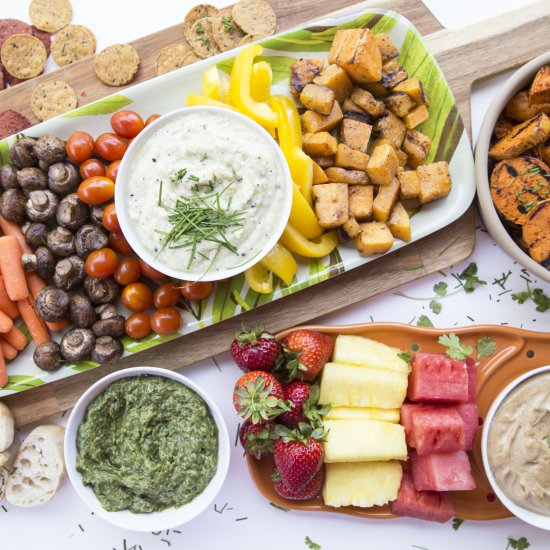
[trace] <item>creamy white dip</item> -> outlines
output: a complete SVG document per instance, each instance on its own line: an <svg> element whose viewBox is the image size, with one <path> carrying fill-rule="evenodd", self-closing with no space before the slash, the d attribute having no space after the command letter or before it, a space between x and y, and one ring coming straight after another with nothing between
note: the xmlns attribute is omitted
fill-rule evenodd
<svg viewBox="0 0 550 550"><path fill-rule="evenodd" d="M200 276L207 272L222 271L242 265L256 255L271 237L280 220L280 209L276 207L284 195L285 177L280 160L268 139L240 120L227 115L222 111L190 111L183 116L167 121L141 143L135 159L128 168L127 185L128 216L130 223L145 249L161 263L173 269L190 271ZM219 194L221 208L228 214L242 213L240 225L232 224L225 228L225 237L236 249L236 253L216 243L204 240L199 242L191 259L191 248L166 246L166 235L175 227L168 218L177 200L188 200L194 196L205 196Z"/></svg>

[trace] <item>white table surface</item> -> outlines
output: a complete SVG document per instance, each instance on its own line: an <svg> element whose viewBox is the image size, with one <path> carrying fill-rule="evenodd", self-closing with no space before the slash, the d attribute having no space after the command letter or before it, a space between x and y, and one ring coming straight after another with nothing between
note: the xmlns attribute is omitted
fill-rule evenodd
<svg viewBox="0 0 550 550"><path fill-rule="evenodd" d="M116 528L89 512L66 480L53 500L44 506L27 509L17 508L4 501L0 511L0 550L63 550L134 549L151 550L173 548L189 550L229 548L273 550L306 548L306 535L325 550L370 549L405 549L446 550L463 549L506 550L508 537L526 537L534 550L550 549L550 534L514 519L485 522L465 521L456 532L449 523L443 525L404 518L382 521L358 519L336 514L284 512L272 507L257 491L250 479L240 446L233 448L229 475L214 504L198 518L176 529L159 533L137 533ZM539 313L532 302L520 305L512 300L511 294L492 282L511 270L505 289L515 292L525 290L522 270L493 241L478 223L476 248L471 258L446 270L318 319L322 323L339 324L370 321L415 322L420 314L428 315L436 327L449 327L483 323L503 323L534 330L548 331L550 327L550 312ZM154 3L129 0L72 0L74 11L72 22L88 25L96 35L98 51L111 43L128 41L180 22L187 11L196 2L189 0L158 0ZM227 353L217 356L218 370L210 359L185 368L183 372L206 389L219 405L226 419L232 441L237 431L237 421L231 402L232 387L240 372ZM464 0L457 2L442 0L424 0L445 27L460 27L528 3L524 0ZM472 261L478 264L480 278L488 283L469 295L459 292L442 300L443 309L437 316L429 310L427 300L409 299L433 296L433 285L440 281L448 282L450 292L455 285L451 274L460 272ZM485 110L505 76L501 76L475 88L472 99L474 140ZM0 0L1 17L14 17L28 21L28 0ZM550 295L550 285L538 282L532 277L533 285ZM227 0L209 0L221 8ZM48 420L63 423L64 419L58 416ZM51 70L56 66L50 58L47 68Z"/></svg>

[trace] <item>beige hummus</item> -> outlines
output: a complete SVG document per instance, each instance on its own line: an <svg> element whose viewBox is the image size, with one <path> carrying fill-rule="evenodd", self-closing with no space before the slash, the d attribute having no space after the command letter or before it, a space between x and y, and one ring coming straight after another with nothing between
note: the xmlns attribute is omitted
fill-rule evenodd
<svg viewBox="0 0 550 550"><path fill-rule="evenodd" d="M508 498L521 507L550 516L550 372L530 377L513 390L503 401L495 413L489 430L488 443L488 454L490 467L497 483Z"/></svg>

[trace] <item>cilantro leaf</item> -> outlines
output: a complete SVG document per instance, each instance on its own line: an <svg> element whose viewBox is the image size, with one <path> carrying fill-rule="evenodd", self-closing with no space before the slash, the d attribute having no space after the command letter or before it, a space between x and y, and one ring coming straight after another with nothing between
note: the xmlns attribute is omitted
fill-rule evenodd
<svg viewBox="0 0 550 550"><path fill-rule="evenodd" d="M472 262L457 276L454 273L453 275L459 282L463 288L466 293L472 293L475 289L476 285L486 285L487 283L477 277L477 272L478 268L476 263Z"/></svg>
<svg viewBox="0 0 550 550"><path fill-rule="evenodd" d="M518 539L515 539L509 536L507 540L508 542L506 549L507 550L510 548L514 550L525 550L530 547L530 544L525 537L522 537Z"/></svg>
<svg viewBox="0 0 550 550"><path fill-rule="evenodd" d="M456 517L457 518L453 518L452 522L452 526L453 530L457 531L463 523L464 521L464 519Z"/></svg>
<svg viewBox="0 0 550 550"><path fill-rule="evenodd" d="M479 359L483 356L492 356L496 349L496 344L493 339L489 336L483 336L478 340L477 345L477 354Z"/></svg>
<svg viewBox="0 0 550 550"><path fill-rule="evenodd" d="M454 359L466 359L473 351L472 347L460 343L459 337L452 333L448 335L443 335L439 337L438 342L443 346L447 347L446 354L450 357Z"/></svg>
<svg viewBox="0 0 550 550"><path fill-rule="evenodd" d="M413 358L413 356L407 352L405 351L400 351L397 356L407 363L410 364Z"/></svg>
<svg viewBox="0 0 550 550"><path fill-rule="evenodd" d="M304 541L307 547L311 550L321 550L321 546L318 544L314 542L307 536L306 536Z"/></svg>
<svg viewBox="0 0 550 550"><path fill-rule="evenodd" d="M441 297L446 296L448 287L447 283L443 282L438 282L440 283L435 284L433 288L434 291L436 295Z"/></svg>
<svg viewBox="0 0 550 550"><path fill-rule="evenodd" d="M439 314L440 313L442 309L442 305L439 301L435 300L431 300L429 304L429 307L431 311L435 314Z"/></svg>
<svg viewBox="0 0 550 550"><path fill-rule="evenodd" d="M426 315L422 314L423 315L420 315L417 321L417 326L426 327L434 327L433 323L432 322Z"/></svg>

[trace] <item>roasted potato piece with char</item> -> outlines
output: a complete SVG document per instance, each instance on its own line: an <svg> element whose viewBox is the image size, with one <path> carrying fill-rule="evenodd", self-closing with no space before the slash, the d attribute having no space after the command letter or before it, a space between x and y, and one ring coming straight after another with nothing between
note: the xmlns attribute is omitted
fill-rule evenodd
<svg viewBox="0 0 550 550"><path fill-rule="evenodd" d="M393 236L384 222L374 221L360 224L361 230L360 236L355 240L355 244L360 254L365 256L384 253L390 249L394 242Z"/></svg>
<svg viewBox="0 0 550 550"><path fill-rule="evenodd" d="M428 110L424 104L413 109L406 115L402 119L408 129L413 129L417 126L429 119L429 114Z"/></svg>
<svg viewBox="0 0 550 550"><path fill-rule="evenodd" d="M404 92L395 92L384 98L384 103L387 109L397 116L401 118L408 114L416 105L414 101Z"/></svg>
<svg viewBox="0 0 550 550"><path fill-rule="evenodd" d="M324 171L318 163L312 159L313 165L313 184L327 183L328 182L328 178L325 173Z"/></svg>
<svg viewBox="0 0 550 550"><path fill-rule="evenodd" d="M550 200L546 200L536 204L529 212L522 229L522 237L530 255L533 259L547 269L550 270Z"/></svg>
<svg viewBox="0 0 550 550"><path fill-rule="evenodd" d="M353 89L353 84L347 75L344 69L335 64L332 64L327 67L317 76L313 79L313 83L323 86L325 86L333 90L337 101L342 102L347 97L348 97Z"/></svg>
<svg viewBox="0 0 550 550"><path fill-rule="evenodd" d="M302 126L304 131L313 133L321 131L331 131L339 125L343 118L343 114L340 106L338 102L334 100L331 112L327 115L323 115L311 110L306 111L302 116Z"/></svg>
<svg viewBox="0 0 550 550"><path fill-rule="evenodd" d="M373 203L374 189L372 185L353 185L348 187L349 207L350 216L360 221L368 219L372 215Z"/></svg>
<svg viewBox="0 0 550 550"><path fill-rule="evenodd" d="M448 163L444 161L440 161L432 164L422 165L417 168L417 174L419 179L420 191L418 198L421 204L424 204L445 197L450 193L452 185L451 179L449 171Z"/></svg>
<svg viewBox="0 0 550 550"><path fill-rule="evenodd" d="M337 167L330 167L325 170L325 172L330 182L341 183L345 183L351 185L368 185L369 180L365 172L357 170L349 170Z"/></svg>
<svg viewBox="0 0 550 550"><path fill-rule="evenodd" d="M320 226L324 228L333 228L343 225L349 218L348 186L343 183L329 183L323 184L315 185L312 190L315 212L318 218Z"/></svg>
<svg viewBox="0 0 550 550"><path fill-rule="evenodd" d="M293 96L298 97L306 85L313 82L313 80L323 69L325 62L324 58L310 58L308 59L299 59L291 66L290 77L290 91Z"/></svg>
<svg viewBox="0 0 550 550"><path fill-rule="evenodd" d="M429 108L429 97L424 87L418 77L413 77L401 82L392 89L393 92L405 92L414 101L417 106L424 105Z"/></svg>
<svg viewBox="0 0 550 550"><path fill-rule="evenodd" d="M382 144L374 147L367 166L367 174L371 182L374 184L382 186L389 186L397 173L399 165L395 150L393 146L388 144Z"/></svg>
<svg viewBox="0 0 550 550"><path fill-rule="evenodd" d="M411 232L410 219L407 212L402 203L398 201L395 204L387 221L388 228L394 237L404 241L411 241Z"/></svg>
<svg viewBox="0 0 550 550"><path fill-rule="evenodd" d="M341 127L341 134L340 136L341 142L353 149L366 153L368 147L368 143L371 135L372 129L372 125L355 120L347 118L343 120Z"/></svg>
<svg viewBox="0 0 550 550"><path fill-rule="evenodd" d="M411 170L409 171L405 171L399 172L397 176L400 183L400 196L401 200L404 200L416 198L420 193L420 184L418 176L416 170Z"/></svg>
<svg viewBox="0 0 550 550"><path fill-rule="evenodd" d="M388 219L394 205L397 201L400 189L400 184L398 179L394 177L390 185L380 186L377 194L373 202L373 216L376 221L385 221Z"/></svg>
<svg viewBox="0 0 550 550"><path fill-rule="evenodd" d="M368 91L358 87L355 87L350 97L351 101L373 117L381 116L385 111L385 106L383 102L378 100Z"/></svg>
<svg viewBox="0 0 550 550"><path fill-rule="evenodd" d="M535 105L550 103L550 65L545 65L538 71L533 80L529 92L529 98L531 103Z"/></svg>
<svg viewBox="0 0 550 550"><path fill-rule="evenodd" d="M344 223L342 227L347 234L351 239L354 239L360 235L361 229L359 223L352 217L350 217L347 222Z"/></svg>
<svg viewBox="0 0 550 550"><path fill-rule="evenodd" d="M331 113L335 99L335 94L333 90L325 86L319 86L321 85L311 83L306 85L300 94L300 101L306 108L326 116Z"/></svg>
<svg viewBox="0 0 550 550"><path fill-rule="evenodd" d="M381 76L380 83L383 86L388 90L392 89L402 82L408 79L408 75L397 59L392 59L384 63Z"/></svg>
<svg viewBox="0 0 550 550"><path fill-rule="evenodd" d="M379 33L375 35L375 39L377 43L381 54L383 64L394 58L398 57L399 53L398 49L390 38L386 33Z"/></svg>
<svg viewBox="0 0 550 550"><path fill-rule="evenodd" d="M431 148L431 142L430 138L415 129L407 131L401 147L406 154L408 158L407 162L410 167L416 168L425 162Z"/></svg>
<svg viewBox="0 0 550 550"><path fill-rule="evenodd" d="M347 145L343 143L338 143L335 159L335 165L338 167L349 169L365 171L369 160L369 155L360 151L352 149Z"/></svg>
<svg viewBox="0 0 550 550"><path fill-rule="evenodd" d="M397 150L401 147L407 131L406 125L397 117L393 113L389 112L387 114L377 120L374 126L374 131L377 137L385 138L389 140Z"/></svg>
<svg viewBox="0 0 550 550"><path fill-rule="evenodd" d="M332 135L327 132L319 132L317 133L307 133L303 134L303 149L308 155L325 157L334 155L336 154L338 142Z"/></svg>
<svg viewBox="0 0 550 550"><path fill-rule="evenodd" d="M516 121L521 122L528 120L542 112L550 116L550 102L541 104L533 104L530 100L528 91L524 90L519 92L509 101L504 110L504 115Z"/></svg>

